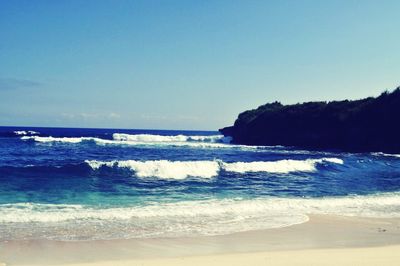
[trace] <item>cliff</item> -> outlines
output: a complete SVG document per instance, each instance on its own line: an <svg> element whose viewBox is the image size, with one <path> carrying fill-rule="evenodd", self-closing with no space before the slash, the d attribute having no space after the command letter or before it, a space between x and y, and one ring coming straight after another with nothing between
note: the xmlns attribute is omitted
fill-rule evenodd
<svg viewBox="0 0 400 266"><path fill-rule="evenodd" d="M309 102L291 105L283 105L278 102L268 103L253 110L245 111L239 115L233 126L227 127L219 130L223 135L232 137L232 142L237 144L256 145L277 145L292 146L309 149L322 149L363 152L377 151L391 153L400 153L400 86L392 92L384 92L379 97L356 100L333 101L329 102Z"/></svg>

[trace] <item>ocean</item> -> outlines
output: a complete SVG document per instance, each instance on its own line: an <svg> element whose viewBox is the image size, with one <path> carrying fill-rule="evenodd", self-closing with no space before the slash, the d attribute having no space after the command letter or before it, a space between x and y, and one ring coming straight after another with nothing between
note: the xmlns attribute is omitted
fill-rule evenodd
<svg viewBox="0 0 400 266"><path fill-rule="evenodd" d="M324 214L369 217L400 217L400 156L380 153L365 153L359 154L330 151L310 151L280 146L247 146L230 144L230 139L210 131L187 131L104 129L0 127L0 241L36 239L47 239L69 241L111 239L206 236L227 234L244 231L283 227L306 222L310 214Z"/></svg>

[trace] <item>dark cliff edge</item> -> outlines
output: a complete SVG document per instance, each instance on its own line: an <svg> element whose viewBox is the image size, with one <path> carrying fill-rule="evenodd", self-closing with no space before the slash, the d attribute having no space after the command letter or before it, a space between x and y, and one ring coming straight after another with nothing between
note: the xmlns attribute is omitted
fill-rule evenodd
<svg viewBox="0 0 400 266"><path fill-rule="evenodd" d="M278 102L268 103L257 108L240 113L233 126L223 128L219 130L223 135L232 137L232 143L250 145L276 145L291 146L308 149L327 150L337 150L355 152L371 152L400 153L400 86L391 93L385 92L375 98L371 97L359 100L351 100L324 102L308 102L300 104L284 105Z"/></svg>

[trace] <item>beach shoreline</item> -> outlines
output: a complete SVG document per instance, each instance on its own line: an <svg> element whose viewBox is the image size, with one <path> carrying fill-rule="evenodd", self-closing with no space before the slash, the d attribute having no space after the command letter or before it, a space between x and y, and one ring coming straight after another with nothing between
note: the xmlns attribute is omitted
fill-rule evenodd
<svg viewBox="0 0 400 266"><path fill-rule="evenodd" d="M367 254L377 252L381 254L388 253L391 258L399 253L392 250L400 251L400 218L369 218L321 215L310 215L310 220L304 223L283 228L241 232L227 235L180 238L139 239L82 241L71 242L46 240L12 241L0 243L0 261L9 265L156 265L162 264L167 265L203 264L220 265L229 265L244 265L243 261L248 261L249 265L258 265L267 258L269 262L278 265L289 265L292 258L304 258L304 262L312 262L306 258L322 256L343 258L348 255L349 261L357 262L357 258L361 259L357 254ZM279 261L289 257L287 264L283 264L285 260ZM391 261L399 261L399 256ZM357 255L351 260L351 254Z"/></svg>

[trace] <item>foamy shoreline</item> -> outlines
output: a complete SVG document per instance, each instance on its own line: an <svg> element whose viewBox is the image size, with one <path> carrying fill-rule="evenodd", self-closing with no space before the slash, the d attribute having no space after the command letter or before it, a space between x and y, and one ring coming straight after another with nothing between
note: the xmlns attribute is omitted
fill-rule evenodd
<svg viewBox="0 0 400 266"><path fill-rule="evenodd" d="M308 263L321 264L318 258L326 260L324 264L329 265L358 264L367 265L368 256L371 256L370 265L391 265L399 261L400 247L400 218L384 219L313 215L309 222L284 228L254 231L219 236L184 238L137 239L127 240L97 241L68 242L43 240L39 241L12 241L0 244L0 260L8 265L52 265L56 264L71 265L195 265L259 265L268 261L274 265L290 265L294 263L304 265ZM332 259L340 260L334 264ZM378 256L372 256L377 252Z"/></svg>

